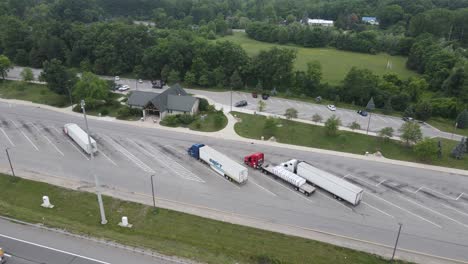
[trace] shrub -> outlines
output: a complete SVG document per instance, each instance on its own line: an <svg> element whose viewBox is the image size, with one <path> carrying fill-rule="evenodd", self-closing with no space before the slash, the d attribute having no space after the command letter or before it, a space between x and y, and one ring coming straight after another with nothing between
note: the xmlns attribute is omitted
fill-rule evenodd
<svg viewBox="0 0 468 264"><path fill-rule="evenodd" d="M393 137L394 129L391 127L387 127L383 128L379 131L378 136L382 138L387 141L392 137Z"/></svg>
<svg viewBox="0 0 468 264"><path fill-rule="evenodd" d="M407 122L403 124L399 130L402 134L401 133L401 138L406 141L406 142L408 146L411 142L415 143L421 140L422 138L422 134L420 126L417 123L413 122Z"/></svg>
<svg viewBox="0 0 468 264"><path fill-rule="evenodd" d="M194 117L192 115L188 114L181 114L183 115L178 115L179 122L184 125L188 125L194 121Z"/></svg>
<svg viewBox="0 0 468 264"><path fill-rule="evenodd" d="M288 119L297 118L298 116L298 111L294 108L290 108L286 109L284 116Z"/></svg>
<svg viewBox="0 0 468 264"><path fill-rule="evenodd" d="M180 121L177 115L168 115L164 117L164 118L161 122L162 125L173 127L177 127L178 126Z"/></svg>
<svg viewBox="0 0 468 264"><path fill-rule="evenodd" d="M102 113L100 114L105 116L109 114L109 110L108 109L104 109L100 112Z"/></svg>
<svg viewBox="0 0 468 264"><path fill-rule="evenodd" d="M437 156L438 150L437 142L436 141L432 139L427 138L417 143L414 147L414 151L418 158L424 161L431 161Z"/></svg>
<svg viewBox="0 0 468 264"><path fill-rule="evenodd" d="M457 127L458 128L465 129L463 128L468 128L468 110L466 109L465 109L458 115L456 119Z"/></svg>
<svg viewBox="0 0 468 264"><path fill-rule="evenodd" d="M349 128L353 130L358 129L362 128L361 127L360 124L355 121L353 122L349 125Z"/></svg>
<svg viewBox="0 0 468 264"><path fill-rule="evenodd" d="M325 128L326 134L330 136L334 136L336 135L338 131L338 127L341 125L341 121L340 118L339 118L334 115L332 116L326 120L325 124Z"/></svg>
<svg viewBox="0 0 468 264"><path fill-rule="evenodd" d="M207 111L208 111L209 104L207 100L203 98L199 98L199 110L200 112Z"/></svg>
<svg viewBox="0 0 468 264"><path fill-rule="evenodd" d="M318 114L314 114L312 117L312 121L316 122L317 123L322 121L323 120L322 116Z"/></svg>

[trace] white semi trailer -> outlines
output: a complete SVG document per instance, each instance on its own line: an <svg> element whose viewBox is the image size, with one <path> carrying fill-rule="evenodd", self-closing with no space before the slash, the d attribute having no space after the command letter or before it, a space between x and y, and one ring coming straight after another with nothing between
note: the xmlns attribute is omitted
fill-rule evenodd
<svg viewBox="0 0 468 264"><path fill-rule="evenodd" d="M287 162L280 164L285 168L303 178L308 182L315 186L317 186L333 194L335 198L344 200L354 205L358 205L362 199L363 193L363 189L345 180L325 171L319 169L305 162L294 159Z"/></svg>
<svg viewBox="0 0 468 264"><path fill-rule="evenodd" d="M89 144L88 135L85 131L83 131L77 124L71 123L69 123L64 125L64 133L67 135L81 147L87 154L91 155L91 153L96 153L98 149L97 150L97 145L95 140L91 137L90 136L91 145Z"/></svg>
<svg viewBox="0 0 468 264"><path fill-rule="evenodd" d="M189 155L206 163L216 172L223 176L230 181L234 180L236 182L240 184L246 183L248 179L248 169L221 153L217 151L210 147L203 144L193 144L188 150Z"/></svg>

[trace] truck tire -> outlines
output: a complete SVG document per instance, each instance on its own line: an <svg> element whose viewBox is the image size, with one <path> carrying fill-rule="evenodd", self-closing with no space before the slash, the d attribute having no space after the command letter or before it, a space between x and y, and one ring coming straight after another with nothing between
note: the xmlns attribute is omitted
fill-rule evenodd
<svg viewBox="0 0 468 264"><path fill-rule="evenodd" d="M297 191L299 191L299 188L297 187L293 188Z"/></svg>
<svg viewBox="0 0 468 264"><path fill-rule="evenodd" d="M308 198L310 195L310 193L306 192L305 194Z"/></svg>

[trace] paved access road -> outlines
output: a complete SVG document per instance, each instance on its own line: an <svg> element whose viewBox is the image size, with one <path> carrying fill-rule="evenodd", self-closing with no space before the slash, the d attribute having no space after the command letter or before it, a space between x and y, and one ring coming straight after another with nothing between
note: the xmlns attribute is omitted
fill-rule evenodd
<svg viewBox="0 0 468 264"><path fill-rule="evenodd" d="M98 141L99 152L96 157L95 168L102 184L110 188L114 187L151 196L150 175L155 174L156 195L162 198L258 218L276 223L316 229L388 245L393 245L399 223L403 223L403 232L399 242L402 248L460 260L468 261L468 177L459 175L330 155L222 139L170 131L133 126L107 121L90 120L91 135ZM84 127L83 119L34 107L0 103L0 147L8 147L15 168L33 173L59 176L93 183L89 168L89 158L60 131L65 123L74 122ZM199 162L187 157L186 150L191 144L200 142L207 144L242 163L243 156L258 151L264 152L268 162L277 163L293 158L298 158L344 178L362 187L365 191L363 203L355 207L334 200L330 194L319 190L310 197L306 197L294 191L290 186L250 169L247 185L239 186L229 182ZM4 151L0 151L0 158L3 169L8 167Z"/></svg>
<svg viewBox="0 0 468 264"><path fill-rule="evenodd" d="M360 126L362 130L366 130L369 124L369 131L376 132L380 131L383 127L391 127L395 130L395 135L399 135L398 130L404 122L401 118L377 114L373 114L366 117L360 116L355 110L343 109L338 107L336 111L331 111L324 105L274 97L270 97L269 99L264 101L266 105L264 112L277 115L284 115L287 108L295 108L298 112L298 118L301 119L311 121L313 115L318 114L325 120L334 115L340 118L343 126L348 126L353 122L357 122ZM206 96L214 101L227 107L231 106L231 92L214 92L201 90L187 89L189 93ZM242 92L232 92L232 105L241 100L245 100L249 103L245 108L254 111L258 110L258 102L262 99L252 97L251 94ZM151 88L151 83L146 80L141 83L134 79L121 78L117 83L129 85L131 89L124 94L134 90L143 90L147 91L160 92L161 90ZM441 137L449 139L459 140L460 136L441 131L427 124L423 123L421 127L424 136L431 137ZM23 68L21 67L14 67L8 74L8 79L17 80L21 79L20 74ZM32 69L37 81L41 69ZM100 77L113 80L115 77L105 76ZM237 109L233 106L233 110Z"/></svg>
<svg viewBox="0 0 468 264"><path fill-rule="evenodd" d="M6 251L8 264L37 264L41 263L54 264L112 264L124 263L147 264L165 264L182 263L169 260L171 258L161 259L146 256L92 241L73 237L64 234L15 223L0 219L0 246Z"/></svg>

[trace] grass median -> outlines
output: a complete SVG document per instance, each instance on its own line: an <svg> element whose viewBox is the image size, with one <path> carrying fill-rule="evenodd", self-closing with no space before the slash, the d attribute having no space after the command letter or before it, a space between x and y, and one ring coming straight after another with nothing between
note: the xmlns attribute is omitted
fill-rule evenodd
<svg viewBox="0 0 468 264"><path fill-rule="evenodd" d="M128 202L109 197L104 197L104 202L109 223L104 226L99 223L99 212L95 195L90 193L69 190L51 185L0 174L0 214L6 216L34 223L41 223L50 227L65 229L71 232L112 240L128 245L148 248L167 255L174 255L208 263L260 263L265 264L272 263L336 263L368 263L376 264L389 262L381 257L320 242L217 221L164 209L158 209L156 215L151 207L136 203ZM43 195L48 195L55 209L45 209L39 206ZM132 230L117 226L121 216L129 216L129 222L133 224Z"/></svg>
<svg viewBox="0 0 468 264"><path fill-rule="evenodd" d="M18 81L0 80L0 97L6 99L13 99L29 101L35 103L43 104L58 107L64 107L70 105L69 97L62 95L60 95L50 90L46 85L40 84L30 83Z"/></svg>
<svg viewBox="0 0 468 264"><path fill-rule="evenodd" d="M402 142L391 140L383 140L377 137L356 133L344 131L339 131L338 135L334 136L327 136L324 127L320 126L282 119L281 122L281 127L276 127L272 134L276 138L277 142L316 148L359 154L363 154L367 151L371 153L378 151L382 153L384 157L391 159L424 163L415 154L413 148L405 146ZM259 139L263 136L266 117L261 115L253 115L236 112L232 113L243 120L235 125L235 132L241 136L248 138ZM428 164L455 168L464 169L468 169L468 163L464 160L458 160L453 158L449 155L453 147L459 142L445 139L439 139L442 144L442 158L433 160Z"/></svg>

